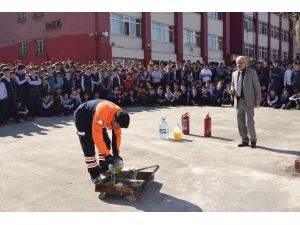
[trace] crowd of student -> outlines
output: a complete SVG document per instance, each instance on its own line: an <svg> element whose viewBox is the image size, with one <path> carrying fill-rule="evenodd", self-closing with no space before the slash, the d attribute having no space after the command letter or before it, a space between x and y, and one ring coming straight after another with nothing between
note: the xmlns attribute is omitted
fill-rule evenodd
<svg viewBox="0 0 300 225"><path fill-rule="evenodd" d="M16 61L15 65L0 64L0 125L8 124L12 121L20 122L33 119L37 116L56 116L69 115L82 103L89 100L100 98L107 99L121 106L174 106L178 105L201 106L219 106L233 104L233 99L229 92L232 73L235 69L235 63L226 65L213 62L204 65L200 61L192 62L188 60L181 63L167 62L152 62L145 68L142 61L134 60L125 60L121 62L113 61L109 63L105 61L101 63L91 62L84 64L75 63L69 60L61 62L45 62L40 67L33 64L23 65L20 61ZM288 109L294 107L300 110L300 79L299 60L286 64L275 61L271 63L266 60L262 62L250 62L249 67L256 69L262 88L262 106Z"/></svg>

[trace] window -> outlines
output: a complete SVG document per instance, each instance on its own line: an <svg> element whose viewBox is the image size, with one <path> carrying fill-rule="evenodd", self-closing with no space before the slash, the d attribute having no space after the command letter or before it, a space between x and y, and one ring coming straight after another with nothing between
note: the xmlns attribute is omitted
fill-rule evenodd
<svg viewBox="0 0 300 225"><path fill-rule="evenodd" d="M164 42L174 42L174 32L173 27L166 24L159 23L155 22L152 22L152 40Z"/></svg>
<svg viewBox="0 0 300 225"><path fill-rule="evenodd" d="M34 12L33 14L33 18L36 18L44 16L44 12Z"/></svg>
<svg viewBox="0 0 300 225"><path fill-rule="evenodd" d="M187 29L183 29L183 43L185 46L189 46L200 47L200 32L198 32L191 30Z"/></svg>
<svg viewBox="0 0 300 225"><path fill-rule="evenodd" d="M279 28L275 26L272 25L271 28L271 37L276 38L274 39L279 39Z"/></svg>
<svg viewBox="0 0 300 225"><path fill-rule="evenodd" d="M36 40L36 54L39 55L43 55L45 52L44 40L40 39L41 40Z"/></svg>
<svg viewBox="0 0 300 225"><path fill-rule="evenodd" d="M244 55L250 57L254 57L254 46L252 44L244 43Z"/></svg>
<svg viewBox="0 0 300 225"><path fill-rule="evenodd" d="M141 20L134 17L126 16L115 14L111 14L111 33L117 35L123 35L133 37L141 37Z"/></svg>
<svg viewBox="0 0 300 225"><path fill-rule="evenodd" d="M268 58L267 53L267 48L265 47L259 46L259 59L262 60L267 59Z"/></svg>
<svg viewBox="0 0 300 225"><path fill-rule="evenodd" d="M267 23L260 21L259 22L259 34L266 35L268 34L268 28L266 27L268 27Z"/></svg>
<svg viewBox="0 0 300 225"><path fill-rule="evenodd" d="M282 41L288 42L288 31L286 30L282 30Z"/></svg>
<svg viewBox="0 0 300 225"><path fill-rule="evenodd" d="M23 22L27 20L27 13L25 12L18 12L17 15L17 21L19 22Z"/></svg>
<svg viewBox="0 0 300 225"><path fill-rule="evenodd" d="M212 50L223 50L223 48L222 37L216 36L217 35L208 34L208 48Z"/></svg>
<svg viewBox="0 0 300 225"><path fill-rule="evenodd" d="M296 53L296 59L300 59L300 53Z"/></svg>
<svg viewBox="0 0 300 225"><path fill-rule="evenodd" d="M49 22L46 23L46 30L50 30L60 28L62 27L61 20L59 20L61 19Z"/></svg>
<svg viewBox="0 0 300 225"><path fill-rule="evenodd" d="M288 59L288 53L286 52L282 52L282 57L283 61L287 61Z"/></svg>
<svg viewBox="0 0 300 225"><path fill-rule="evenodd" d="M208 18L218 20L223 20L223 13L221 12L208 12Z"/></svg>
<svg viewBox="0 0 300 225"><path fill-rule="evenodd" d="M249 17L250 16L245 16L244 19L244 30L246 30L248 32L253 31L254 26L253 25L253 18Z"/></svg>
<svg viewBox="0 0 300 225"><path fill-rule="evenodd" d="M271 52L271 60L278 60L278 50L274 49L272 49Z"/></svg>
<svg viewBox="0 0 300 225"><path fill-rule="evenodd" d="M26 57L28 54L28 47L27 43L23 42L24 43L20 43L19 48L19 53L20 57Z"/></svg>

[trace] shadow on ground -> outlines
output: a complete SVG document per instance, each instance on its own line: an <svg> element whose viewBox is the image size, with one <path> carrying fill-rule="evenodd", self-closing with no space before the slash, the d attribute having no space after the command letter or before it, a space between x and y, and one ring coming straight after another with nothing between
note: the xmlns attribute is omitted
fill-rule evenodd
<svg viewBox="0 0 300 225"><path fill-rule="evenodd" d="M267 147L261 146L256 146L257 149L263 150L267 151L274 152L282 154L296 155L296 156L300 155L300 151L293 150L289 150L279 149Z"/></svg>
<svg viewBox="0 0 300 225"><path fill-rule="evenodd" d="M220 137L213 136L209 137L207 137L200 135L193 134L189 134L189 136L196 137L198 137L208 139L214 139L224 141L228 141L229 142L234 140L232 139L231 139Z"/></svg>
<svg viewBox="0 0 300 225"><path fill-rule="evenodd" d="M106 196L104 199L100 200L110 204L128 206L134 207L139 210L147 212L202 212L202 209L198 206L190 202L162 193L160 191L162 187L162 184L158 182L153 182L148 188L144 190L139 198L136 202L131 202L121 197L113 196Z"/></svg>
<svg viewBox="0 0 300 225"><path fill-rule="evenodd" d="M58 128L62 128L65 126L71 126L70 122L74 121L73 120L73 115L68 115L70 116L58 117L51 117L37 118L36 120L28 122L13 124L0 128L0 137L5 137L10 136L16 138L22 138L25 136L33 136L34 133L41 135L46 135L49 130L47 127Z"/></svg>

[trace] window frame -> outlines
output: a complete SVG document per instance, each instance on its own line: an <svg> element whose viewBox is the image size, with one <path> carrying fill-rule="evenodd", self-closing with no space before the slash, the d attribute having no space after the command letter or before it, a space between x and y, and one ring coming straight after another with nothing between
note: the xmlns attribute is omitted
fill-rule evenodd
<svg viewBox="0 0 300 225"><path fill-rule="evenodd" d="M259 53L258 57L260 60L264 60L268 58L268 54L267 47L261 46L259 46L258 49Z"/></svg>
<svg viewBox="0 0 300 225"><path fill-rule="evenodd" d="M28 43L26 42L23 42L19 43L19 56L22 58L24 58L28 56Z"/></svg>
<svg viewBox="0 0 300 225"><path fill-rule="evenodd" d="M209 18L211 19L223 21L223 13L221 12L209 12L207 13L208 17Z"/></svg>
<svg viewBox="0 0 300 225"><path fill-rule="evenodd" d="M110 33L114 35L130 37L135 38L141 38L141 18L134 17L132 16L124 15L113 13L111 13L110 20ZM120 28L119 26L118 28L114 27L114 24L118 23L119 23ZM128 32L125 33L125 26L127 26L127 28ZM133 30L135 30L135 34L133 34ZM132 28L135 27L134 29ZM122 30L117 30L120 29Z"/></svg>
<svg viewBox="0 0 300 225"><path fill-rule="evenodd" d="M212 34L208 34L208 49L211 50L219 51L223 51L223 38L219 36ZM211 46L209 45L212 44Z"/></svg>
<svg viewBox="0 0 300 225"><path fill-rule="evenodd" d="M175 40L174 35L174 27L170 25L153 21L151 23L151 40L156 41L162 42L165 43L174 43ZM153 29L154 29L158 30L160 38L159 41L156 37L155 39L153 33Z"/></svg>
<svg viewBox="0 0 300 225"><path fill-rule="evenodd" d="M43 39L37 39L35 42L35 54L39 56L44 55L45 53L45 40ZM39 47L39 43L42 43L41 47L40 45ZM41 50L43 51L40 51Z"/></svg>
<svg viewBox="0 0 300 225"><path fill-rule="evenodd" d="M254 53L255 55L254 49L254 45L253 45L249 43L244 43L244 48L243 52L244 50L244 55L250 58L254 58ZM253 54L250 54L251 53Z"/></svg>
<svg viewBox="0 0 300 225"><path fill-rule="evenodd" d="M28 12L18 12L17 15L17 22L19 22L19 23L27 21L27 16L28 18L27 13Z"/></svg>
<svg viewBox="0 0 300 225"><path fill-rule="evenodd" d="M267 23L263 21L259 21L259 34L267 36L268 34L268 24Z"/></svg>
<svg viewBox="0 0 300 225"><path fill-rule="evenodd" d="M34 19L39 18L44 16L44 12L33 12L33 17Z"/></svg>
<svg viewBox="0 0 300 225"><path fill-rule="evenodd" d="M254 22L252 17L245 15L244 18L244 22L243 20L244 24L244 30L246 30L248 32L254 32L254 24L253 24Z"/></svg>
<svg viewBox="0 0 300 225"><path fill-rule="evenodd" d="M279 27L277 27L273 25L271 25L271 37L275 39L279 39Z"/></svg>
<svg viewBox="0 0 300 225"><path fill-rule="evenodd" d="M183 31L183 45L185 46L196 47L200 47L200 33L201 32L190 29L184 28ZM187 41L185 40L186 38L187 40Z"/></svg>

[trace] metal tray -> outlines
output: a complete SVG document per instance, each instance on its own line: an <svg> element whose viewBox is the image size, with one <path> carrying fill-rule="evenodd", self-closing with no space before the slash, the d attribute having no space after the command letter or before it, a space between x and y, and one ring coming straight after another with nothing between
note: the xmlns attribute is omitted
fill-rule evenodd
<svg viewBox="0 0 300 225"><path fill-rule="evenodd" d="M99 199L102 199L108 195L122 196L129 200L135 201L140 195L142 190L149 186L154 180L154 175L159 168L159 164L154 166L152 166L139 169L136 170L134 169L126 171L122 171L115 175L115 182L113 182L112 177L108 176L104 178L101 184L95 186L95 192L100 192ZM150 172L145 171L145 170L154 169Z"/></svg>

